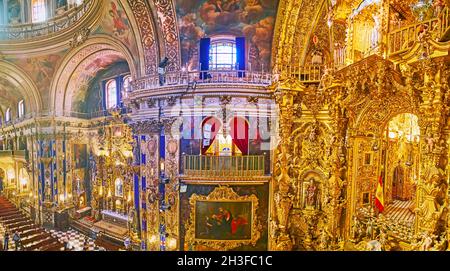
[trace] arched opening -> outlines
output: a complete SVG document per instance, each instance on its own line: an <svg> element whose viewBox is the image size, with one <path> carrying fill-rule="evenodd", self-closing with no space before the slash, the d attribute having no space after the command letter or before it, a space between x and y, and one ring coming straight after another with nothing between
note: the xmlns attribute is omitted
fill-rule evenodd
<svg viewBox="0 0 450 271"><path fill-rule="evenodd" d="M118 102L118 96L117 85L117 81L113 79L110 79L106 84L105 90L106 108L107 109L115 108L117 106Z"/></svg>
<svg viewBox="0 0 450 271"><path fill-rule="evenodd" d="M419 149L420 129L417 116L409 113L405 113L396 116L390 120L385 130L383 147L382 152L382 172L384 175L384 188L385 206L384 215L396 222L403 222L407 224L412 224L414 220L414 214L416 185L419 177Z"/></svg>
<svg viewBox="0 0 450 271"><path fill-rule="evenodd" d="M220 120L218 118L214 117L210 116L212 117L207 117L202 123L202 135L201 154L204 155L217 155L219 154L219 150L216 144L214 144L215 142L216 137L221 129L222 125Z"/></svg>
<svg viewBox="0 0 450 271"><path fill-rule="evenodd" d="M247 120L247 119L240 117L234 117L230 122L230 130L232 139L233 147L233 153L236 154L248 155L249 153L249 124Z"/></svg>
<svg viewBox="0 0 450 271"><path fill-rule="evenodd" d="M109 105L115 104L121 107L122 95L122 90L125 84L130 83L123 80L129 75L136 78L136 71L133 58L128 49L122 44L108 38L101 36L95 36L80 47L75 49L66 56L57 72L56 72L51 86L52 98L52 104L55 106L55 115L66 115L71 114L75 117L89 118L93 118L104 115ZM107 95L107 84L111 91L114 84L115 84L115 95ZM113 80L117 81L113 84L108 82ZM113 98L117 95L117 99Z"/></svg>

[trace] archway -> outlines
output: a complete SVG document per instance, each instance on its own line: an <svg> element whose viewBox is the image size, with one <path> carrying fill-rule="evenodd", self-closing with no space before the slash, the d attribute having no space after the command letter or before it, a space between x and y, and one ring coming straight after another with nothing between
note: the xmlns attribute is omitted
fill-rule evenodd
<svg viewBox="0 0 450 271"><path fill-rule="evenodd" d="M11 63L3 61L0 61L0 108L3 113L6 108L11 108L15 114L18 102L23 99L24 101L24 106L27 112L32 112L36 113L40 111L42 107L42 98L35 84L26 74L22 69Z"/></svg>
<svg viewBox="0 0 450 271"><path fill-rule="evenodd" d="M415 195L419 174L419 149L420 129L417 116L409 113L403 113L392 118L385 129L382 152L382 173L384 173L385 186L384 190L385 200L385 206L384 215L389 218L400 223L411 224L414 220Z"/></svg>
<svg viewBox="0 0 450 271"><path fill-rule="evenodd" d="M127 48L120 42L106 36L101 35L97 35L88 40L83 46L75 49L67 55L57 72L51 86L52 103L55 109L55 115L63 115L71 113L74 102L77 98L76 93L82 91L86 92L90 81L101 71L115 63L120 62L127 62L132 79L136 78L137 74L136 68L134 64L137 62Z"/></svg>

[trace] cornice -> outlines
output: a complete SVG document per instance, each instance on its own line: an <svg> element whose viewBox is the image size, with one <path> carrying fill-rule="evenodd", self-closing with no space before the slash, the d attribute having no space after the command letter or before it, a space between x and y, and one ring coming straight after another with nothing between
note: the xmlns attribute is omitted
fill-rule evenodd
<svg viewBox="0 0 450 271"><path fill-rule="evenodd" d="M70 48L70 42L73 38L76 32L84 28L90 29L92 30L96 28L103 18L104 8L106 1L100 0L92 0L92 5L89 9L76 23L69 27L48 35L43 35L36 38L20 40L0 40L0 51L4 56L11 55L35 54L37 55L43 53L47 54L51 52L58 52Z"/></svg>

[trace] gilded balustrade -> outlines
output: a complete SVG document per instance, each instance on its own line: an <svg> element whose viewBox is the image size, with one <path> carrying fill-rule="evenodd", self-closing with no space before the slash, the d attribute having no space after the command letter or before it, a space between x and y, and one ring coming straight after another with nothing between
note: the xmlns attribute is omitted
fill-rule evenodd
<svg viewBox="0 0 450 271"><path fill-rule="evenodd" d="M433 31L437 36L441 40L447 36L450 31L450 12L447 6L440 14L440 15L434 18L420 22L415 23L390 32L388 44L389 44L389 55L393 55L401 53L406 51L412 48L418 41L419 35L419 31L422 31L425 27L429 31Z"/></svg>

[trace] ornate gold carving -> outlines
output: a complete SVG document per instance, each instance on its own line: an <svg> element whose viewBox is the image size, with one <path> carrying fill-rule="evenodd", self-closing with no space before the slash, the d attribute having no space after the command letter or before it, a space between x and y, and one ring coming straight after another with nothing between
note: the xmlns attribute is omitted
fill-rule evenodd
<svg viewBox="0 0 450 271"><path fill-rule="evenodd" d="M83 44L88 38L91 31L88 27L85 27L81 29L74 34L72 39L69 43L69 44L71 48L75 48Z"/></svg>

